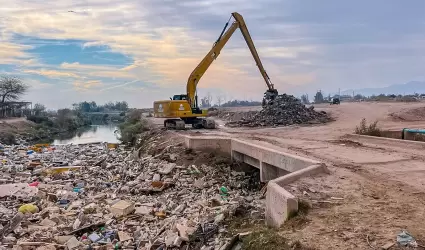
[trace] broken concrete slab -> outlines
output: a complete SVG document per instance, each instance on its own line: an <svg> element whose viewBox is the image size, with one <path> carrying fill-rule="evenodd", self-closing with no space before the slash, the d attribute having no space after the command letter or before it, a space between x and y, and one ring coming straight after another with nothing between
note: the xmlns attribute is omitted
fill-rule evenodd
<svg viewBox="0 0 425 250"><path fill-rule="evenodd" d="M75 236L71 237L66 243L66 247L67 245L68 250L79 249L82 244L80 241L79 242Z"/></svg>
<svg viewBox="0 0 425 250"><path fill-rule="evenodd" d="M131 240L132 238L129 234L123 231L118 231L118 236L121 242L128 241L126 240Z"/></svg>
<svg viewBox="0 0 425 250"><path fill-rule="evenodd" d="M20 198L24 198L33 197L37 195L38 189L37 187L32 187L27 184L29 183L15 183L13 184L6 184L0 185L0 198L11 196L19 197Z"/></svg>
<svg viewBox="0 0 425 250"><path fill-rule="evenodd" d="M112 205L110 209L111 213L113 213L115 217L120 217L125 216L131 213L135 210L135 206L134 202L130 201L122 200L120 201L119 201L113 205Z"/></svg>

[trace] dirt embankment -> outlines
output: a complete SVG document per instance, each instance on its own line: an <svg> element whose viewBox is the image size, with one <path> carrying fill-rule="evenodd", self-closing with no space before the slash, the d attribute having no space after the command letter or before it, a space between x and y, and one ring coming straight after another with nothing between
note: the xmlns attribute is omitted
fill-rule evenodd
<svg viewBox="0 0 425 250"><path fill-rule="evenodd" d="M390 115L394 120L399 121L424 121L425 119L425 106L423 107L408 109L392 113Z"/></svg>
<svg viewBox="0 0 425 250"><path fill-rule="evenodd" d="M24 118L12 118L8 119L0 119L0 142L3 143L7 144L11 144L15 143L16 136L19 135L24 134L28 132L33 128L34 124L33 122L29 121Z"/></svg>

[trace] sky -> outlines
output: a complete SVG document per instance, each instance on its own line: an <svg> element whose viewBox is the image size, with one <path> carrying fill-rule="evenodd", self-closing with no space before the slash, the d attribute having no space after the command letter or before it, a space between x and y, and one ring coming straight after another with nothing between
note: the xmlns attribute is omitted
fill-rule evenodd
<svg viewBox="0 0 425 250"><path fill-rule="evenodd" d="M425 0L363 0L351 1L329 0L174 0L62 0L50 1L28 0L0 0L0 74L18 76L31 87L24 99L35 103L40 102L53 109L69 107L74 103L87 100L99 103L125 100L133 107L151 107L155 100L167 99L173 95L185 93L187 77L211 48L233 11L243 15L266 71L279 92L297 95L304 93L312 94L320 89L325 92L371 87L382 87L416 80L425 81L425 14ZM238 99L261 100L266 87L240 32L236 32L198 84L198 95L202 97L210 93L215 101L218 96L225 100Z"/></svg>

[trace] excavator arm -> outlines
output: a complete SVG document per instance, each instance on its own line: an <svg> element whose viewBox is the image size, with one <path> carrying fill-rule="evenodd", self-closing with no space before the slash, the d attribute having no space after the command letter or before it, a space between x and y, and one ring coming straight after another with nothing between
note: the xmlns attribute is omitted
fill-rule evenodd
<svg viewBox="0 0 425 250"><path fill-rule="evenodd" d="M212 63L218 56L225 45L233 34L237 28L239 28L246 42L259 70L265 81L268 88L266 95L266 99L273 99L278 93L267 74L263 66L250 35L243 18L240 14L235 12L231 14L235 20L230 27L226 30L229 22L227 22L222 32L210 51L208 53L193 71L188 79L187 86L187 92L188 100L192 108L197 108L197 104L195 99L196 94L196 90L197 84L203 75L207 70Z"/></svg>

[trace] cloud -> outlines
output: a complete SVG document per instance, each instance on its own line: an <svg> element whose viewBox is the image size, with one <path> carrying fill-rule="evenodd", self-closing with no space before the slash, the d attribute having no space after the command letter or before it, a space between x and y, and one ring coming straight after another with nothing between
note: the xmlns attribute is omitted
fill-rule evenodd
<svg viewBox="0 0 425 250"><path fill-rule="evenodd" d="M97 80L91 80L89 81L82 81L84 82L78 81L74 82L73 85L74 89L78 91L85 91L90 90L97 87L102 86L103 84L101 81Z"/></svg>
<svg viewBox="0 0 425 250"><path fill-rule="evenodd" d="M83 48L90 47L99 46L103 46L107 44L101 41L94 41L92 42L87 42L83 44Z"/></svg>
<svg viewBox="0 0 425 250"><path fill-rule="evenodd" d="M134 84L132 83L138 82L138 80L134 80L132 81L126 82L121 84L113 85L103 89L101 89L101 91L105 91L118 88L121 88L130 84Z"/></svg>
<svg viewBox="0 0 425 250"><path fill-rule="evenodd" d="M23 70L23 72L31 74L35 74L45 76L51 78L59 78L63 77L70 78L83 78L75 73L62 71L52 70L46 70L42 69L40 70Z"/></svg>

